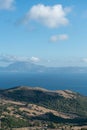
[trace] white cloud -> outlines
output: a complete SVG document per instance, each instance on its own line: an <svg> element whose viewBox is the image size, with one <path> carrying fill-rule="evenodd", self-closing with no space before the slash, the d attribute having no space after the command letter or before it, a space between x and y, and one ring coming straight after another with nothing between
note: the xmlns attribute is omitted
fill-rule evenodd
<svg viewBox="0 0 87 130"><path fill-rule="evenodd" d="M4 62L8 62L9 63L10 62L23 61L27 62L30 61L30 58L28 57L17 56L7 55L0 55L0 61Z"/></svg>
<svg viewBox="0 0 87 130"><path fill-rule="evenodd" d="M31 60L33 62L39 62L41 60L37 57L31 57L30 61Z"/></svg>
<svg viewBox="0 0 87 130"><path fill-rule="evenodd" d="M9 10L14 8L14 6L15 0L0 0L0 9L3 10Z"/></svg>
<svg viewBox="0 0 87 130"><path fill-rule="evenodd" d="M69 22L68 18L67 17L68 12L69 14L70 8L69 9L67 8L63 8L61 4L59 4L52 6L46 6L42 4L37 4L39 5L34 5L29 11L26 15L22 22L27 24L29 21L35 21L40 23L50 28L55 28L60 26L64 26L68 24Z"/></svg>
<svg viewBox="0 0 87 130"><path fill-rule="evenodd" d="M69 38L67 34L58 34L60 35L55 35L51 36L50 41L53 42L64 41L69 39L67 38Z"/></svg>
<svg viewBox="0 0 87 130"><path fill-rule="evenodd" d="M23 56L25 57L21 56L17 56L7 55L0 55L0 62L10 63L17 62L35 62L35 63L40 61L41 60L37 57L30 57L32 58L28 57Z"/></svg>

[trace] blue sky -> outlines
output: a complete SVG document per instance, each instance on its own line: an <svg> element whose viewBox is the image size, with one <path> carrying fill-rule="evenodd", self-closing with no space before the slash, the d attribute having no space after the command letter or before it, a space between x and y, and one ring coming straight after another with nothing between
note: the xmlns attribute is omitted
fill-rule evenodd
<svg viewBox="0 0 87 130"><path fill-rule="evenodd" d="M87 66L87 5L87 1L77 0L31 0L33 1L25 0L0 0L0 66L9 64L10 63L17 61L22 61L27 62L25 61L33 62L38 64L42 64L48 66Z"/></svg>

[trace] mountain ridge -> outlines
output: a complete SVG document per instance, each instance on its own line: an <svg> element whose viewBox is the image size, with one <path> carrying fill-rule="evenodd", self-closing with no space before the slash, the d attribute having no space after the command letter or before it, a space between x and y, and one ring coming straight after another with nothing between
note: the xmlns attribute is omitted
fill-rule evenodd
<svg viewBox="0 0 87 130"><path fill-rule="evenodd" d="M69 72L74 73L79 73L77 72L82 73L84 73L82 72L87 73L87 67L72 66L60 67L47 67L43 65L39 65L31 62L25 62L19 61L17 62L12 63L5 67L0 66L2 67L0 67L0 72L35 72L33 73L38 72L42 73L40 72L44 73L42 72L51 73L49 72L54 73L52 72L59 73L57 72L62 73L71 73Z"/></svg>
<svg viewBox="0 0 87 130"><path fill-rule="evenodd" d="M0 89L0 90L4 91L4 90L9 92L19 90L30 90L39 91L53 93L61 95L59 96L64 96L65 98L64 93L66 95L70 94L69 95L71 94L71 96L77 94L79 94L75 92L70 90L49 90L44 88L38 87L22 86L17 86L15 87L14 87L6 89Z"/></svg>
<svg viewBox="0 0 87 130"><path fill-rule="evenodd" d="M57 90L53 91L38 87L22 86L15 86L17 87L6 89L4 89L0 90L0 113L2 125L3 130L9 130L9 128L15 128L20 128L27 127L27 129L31 129L32 130L35 128L35 129L39 126L38 130L44 129L47 125L47 129L50 130L50 128L54 130L57 130L57 128L61 130L67 127L67 129L65 130L70 130L72 125L73 127L76 126L84 126L83 128L86 126L87 126L87 97L80 94L72 91L70 90ZM77 130L76 129L72 129L75 130Z"/></svg>
<svg viewBox="0 0 87 130"><path fill-rule="evenodd" d="M36 88L22 86L17 87L19 86L9 89L5 89L0 91L0 97L5 99L9 99L10 100L23 102L36 104L37 105L43 106L47 108L51 109L65 113L72 114L74 114L79 117L87 117L87 97L75 92L73 92L69 90L62 90L52 91L41 88L36 87Z"/></svg>

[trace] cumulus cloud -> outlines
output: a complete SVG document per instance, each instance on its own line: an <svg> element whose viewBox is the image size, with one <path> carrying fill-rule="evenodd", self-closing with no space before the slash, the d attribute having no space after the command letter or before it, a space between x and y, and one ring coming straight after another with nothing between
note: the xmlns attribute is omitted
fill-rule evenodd
<svg viewBox="0 0 87 130"><path fill-rule="evenodd" d="M0 9L3 10L9 10L14 8L14 6L15 0L0 0Z"/></svg>
<svg viewBox="0 0 87 130"><path fill-rule="evenodd" d="M28 12L22 22L27 24L28 22L33 21L38 22L50 28L55 28L60 26L64 26L68 24L69 22L68 18L67 17L68 12L69 14L70 8L69 9L67 8L62 8L64 7L60 4L59 4L52 6L46 6L42 4L39 4L37 5L32 6L32 7Z"/></svg>
<svg viewBox="0 0 87 130"><path fill-rule="evenodd" d="M28 57L18 56L4 55L0 55L0 62L10 63L17 62L35 62L35 63L40 61L41 60L37 57L30 57L32 58Z"/></svg>
<svg viewBox="0 0 87 130"><path fill-rule="evenodd" d="M28 57L17 56L7 55L0 55L0 61L4 62L8 62L9 63L10 62L23 61L27 62L31 59Z"/></svg>
<svg viewBox="0 0 87 130"><path fill-rule="evenodd" d="M33 62L39 62L41 60L37 57L32 57L29 59Z"/></svg>
<svg viewBox="0 0 87 130"><path fill-rule="evenodd" d="M60 35L55 35L51 36L50 41L53 42L64 41L69 39L67 38L69 38L67 34L58 34Z"/></svg>

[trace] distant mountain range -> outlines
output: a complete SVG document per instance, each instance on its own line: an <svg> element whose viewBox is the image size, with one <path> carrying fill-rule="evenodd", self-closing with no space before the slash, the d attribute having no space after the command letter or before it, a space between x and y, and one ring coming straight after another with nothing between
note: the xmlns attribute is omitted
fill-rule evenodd
<svg viewBox="0 0 87 130"><path fill-rule="evenodd" d="M0 72L42 72L45 73L43 72L54 73L83 73L87 72L87 67L47 67L42 65L38 65L30 62L15 62L5 67L0 67Z"/></svg>

